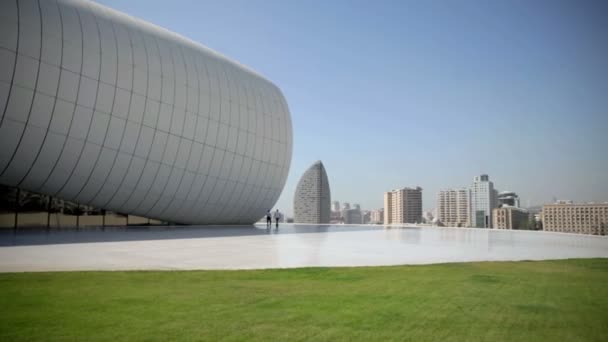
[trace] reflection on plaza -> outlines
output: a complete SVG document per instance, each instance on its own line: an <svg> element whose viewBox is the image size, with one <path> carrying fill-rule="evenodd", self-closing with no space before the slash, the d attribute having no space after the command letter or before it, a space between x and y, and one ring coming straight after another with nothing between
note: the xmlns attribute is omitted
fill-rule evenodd
<svg viewBox="0 0 608 342"><path fill-rule="evenodd" d="M151 269L236 269L326 266L365 266L480 261L521 260L608 257L608 237L532 231L515 231L467 228L403 227L329 225L283 225L278 230L257 226L240 227L198 226L114 230L44 231L38 233L30 231L16 233L0 232L0 271L73 270Z"/></svg>

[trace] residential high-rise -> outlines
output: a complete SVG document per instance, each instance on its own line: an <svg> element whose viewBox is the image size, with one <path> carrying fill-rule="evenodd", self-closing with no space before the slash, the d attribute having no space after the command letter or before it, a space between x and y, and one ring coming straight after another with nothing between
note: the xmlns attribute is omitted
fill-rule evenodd
<svg viewBox="0 0 608 342"><path fill-rule="evenodd" d="M470 212L469 217L471 226L479 228L492 228L492 209L497 208L497 192L494 188L493 182L489 181L489 176L485 174L475 177L473 183L470 188L470 201L469 199Z"/></svg>
<svg viewBox="0 0 608 342"><path fill-rule="evenodd" d="M326 171L321 161L317 161L303 174L296 188L294 199L294 223L311 223L315 224L324 223L329 223L330 219L330 189L327 176Z"/></svg>
<svg viewBox="0 0 608 342"><path fill-rule="evenodd" d="M493 209L493 229L507 229L511 230L516 229L522 229L526 228L530 220L530 215L528 211L524 209L512 206L504 205L502 207Z"/></svg>
<svg viewBox="0 0 608 342"><path fill-rule="evenodd" d="M542 218L543 230L547 231L601 235L608 235L608 203L594 204L581 204L557 203L543 206L542 213Z"/></svg>
<svg viewBox="0 0 608 342"><path fill-rule="evenodd" d="M384 224L417 223L422 221L422 188L417 187L415 188L405 188L393 190L385 193L384 196Z"/></svg>
<svg viewBox="0 0 608 342"><path fill-rule="evenodd" d="M438 195L437 204L437 218L444 226L453 227L466 227L470 225L469 214L469 190L465 188L453 189L441 190Z"/></svg>

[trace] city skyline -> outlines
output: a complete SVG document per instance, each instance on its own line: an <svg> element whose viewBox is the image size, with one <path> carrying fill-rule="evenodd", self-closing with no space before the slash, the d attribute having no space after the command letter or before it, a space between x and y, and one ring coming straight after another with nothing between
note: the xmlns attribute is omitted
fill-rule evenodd
<svg viewBox="0 0 608 342"><path fill-rule="evenodd" d="M604 0L425 0L306 0L0 0L0 300L4 307L0 340L228 340L445 340L561 340L600 341L608 335L608 171L607 138L608 114L608 2Z"/></svg>
<svg viewBox="0 0 608 342"><path fill-rule="evenodd" d="M590 1L488 2L475 1L387 2L375 3L353 2L310 3L272 2L191 2L181 6L161 1L131 2L105 0L100 2L153 22L205 44L251 67L278 85L288 100L295 130L293 160L286 185L276 207L291 216L294 190L300 174L314 161L321 159L331 172L329 181L335 198L345 199L369 209L382 207L382 192L416 183L424 189L424 210L433 209L440 189L467 186L475 175L490 174L499 190L517 191L523 207L552 202L553 198L600 202L608 200L608 159L603 151L606 145L602 130L608 126L608 100L603 94L608 93L608 57L606 3ZM229 20L231 25L218 25Z"/></svg>

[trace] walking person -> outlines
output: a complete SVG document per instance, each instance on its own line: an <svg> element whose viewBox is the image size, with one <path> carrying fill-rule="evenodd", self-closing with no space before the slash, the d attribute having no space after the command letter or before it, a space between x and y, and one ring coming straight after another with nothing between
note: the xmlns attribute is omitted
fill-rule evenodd
<svg viewBox="0 0 608 342"><path fill-rule="evenodd" d="M266 219L267 225L267 229L270 229L272 224L272 215L270 209L267 210Z"/></svg>
<svg viewBox="0 0 608 342"><path fill-rule="evenodd" d="M279 225L279 220L280 220L282 215L281 214L277 208L274 214L275 222L276 226L275 226L278 231Z"/></svg>

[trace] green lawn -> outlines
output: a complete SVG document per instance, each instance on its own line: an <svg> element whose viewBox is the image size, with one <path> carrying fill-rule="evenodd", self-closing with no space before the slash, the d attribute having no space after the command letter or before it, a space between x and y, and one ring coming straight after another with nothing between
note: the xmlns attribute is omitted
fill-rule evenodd
<svg viewBox="0 0 608 342"><path fill-rule="evenodd" d="M311 268L280 270L242 271L91 272L0 274L0 341L29 340L260 340L383 340L534 341L604 341L608 340L608 259L538 262L496 262L390 267L350 268Z"/></svg>

